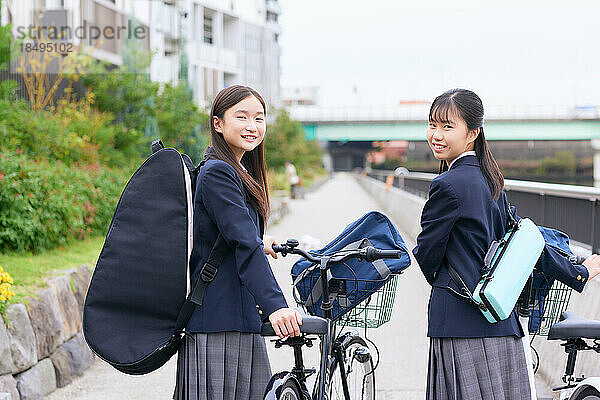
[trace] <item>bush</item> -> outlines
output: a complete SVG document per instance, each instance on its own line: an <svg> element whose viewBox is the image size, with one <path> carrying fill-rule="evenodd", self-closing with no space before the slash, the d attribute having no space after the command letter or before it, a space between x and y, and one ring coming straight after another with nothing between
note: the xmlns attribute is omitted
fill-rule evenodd
<svg viewBox="0 0 600 400"><path fill-rule="evenodd" d="M1 150L0 155L0 252L14 251L19 252L29 251L38 252L66 243L69 238L75 237L81 239L94 234L105 234L107 230L120 194L129 175L129 171L92 167L71 168L60 161L53 163L39 160L34 162L22 154Z"/></svg>
<svg viewBox="0 0 600 400"><path fill-rule="evenodd" d="M17 48L16 43L13 43L12 30L12 25L10 24L4 26L0 26L0 73L9 67L9 63L16 53ZM6 80L1 82L0 83L0 99L5 100L11 100L14 96L18 85L16 81L12 80ZM0 0L0 10L2 6L2 1Z"/></svg>
<svg viewBox="0 0 600 400"><path fill-rule="evenodd" d="M573 174L576 172L577 164L574 156L572 152L568 151L557 151L553 157L546 157L541 161L540 165L536 170L537 175L557 174L566 174L564 175Z"/></svg>
<svg viewBox="0 0 600 400"><path fill-rule="evenodd" d="M103 164L113 167L124 167L129 165L132 157L139 157L137 148L126 147L116 148L124 141L123 136L131 135L121 126L113 125L111 115L100 113L90 107L91 97L74 103L60 101L58 107L50 111L33 111L25 101L12 101L0 100L0 143L8 149L19 149L30 158L52 161L60 161L68 165Z"/></svg>

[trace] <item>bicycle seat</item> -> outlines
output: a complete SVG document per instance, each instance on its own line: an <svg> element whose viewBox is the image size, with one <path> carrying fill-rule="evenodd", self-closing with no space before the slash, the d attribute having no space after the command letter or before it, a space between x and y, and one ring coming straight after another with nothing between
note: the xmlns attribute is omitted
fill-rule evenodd
<svg viewBox="0 0 600 400"><path fill-rule="evenodd" d="M328 331L328 321L325 319L319 317L303 315L302 318L302 325L300 325L300 332L308 334L326 334ZM274 331L270 322L266 322L262 324L261 333L262 336L277 336Z"/></svg>
<svg viewBox="0 0 600 400"><path fill-rule="evenodd" d="M579 338L596 339L600 339L600 321L594 320L588 320L580 317L572 312L566 311L561 314L560 321L553 325L550 329L548 336L548 340L555 340L559 339L562 340Z"/></svg>

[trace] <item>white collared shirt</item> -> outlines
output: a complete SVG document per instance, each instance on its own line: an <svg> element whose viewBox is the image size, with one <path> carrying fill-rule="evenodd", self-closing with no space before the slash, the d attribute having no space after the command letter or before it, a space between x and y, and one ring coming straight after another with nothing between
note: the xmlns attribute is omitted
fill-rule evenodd
<svg viewBox="0 0 600 400"><path fill-rule="evenodd" d="M466 151L461 154L451 162L448 169L450 169L455 161L465 156L472 155L476 155L476 152L474 151Z"/></svg>

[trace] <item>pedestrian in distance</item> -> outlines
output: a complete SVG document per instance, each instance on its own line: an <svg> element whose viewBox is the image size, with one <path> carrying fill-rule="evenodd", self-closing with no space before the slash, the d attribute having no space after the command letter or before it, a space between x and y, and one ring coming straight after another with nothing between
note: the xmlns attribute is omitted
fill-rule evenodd
<svg viewBox="0 0 600 400"><path fill-rule="evenodd" d="M421 215L421 228L413 253L427 281L432 287L428 309L428 335L430 339L429 361L426 398L430 400L488 400L531 400L535 386L530 382L524 347L521 340L525 332L514 310L508 319L491 324L473 304L451 294L448 287L460 292L460 288L450 277L448 267L452 265L472 292L481 276L485 255L492 241L504 237L507 218L507 198L503 190L504 179L485 139L483 126L484 112L482 101L473 91L462 89L452 89L437 97L430 108L426 137L435 158L440 160L440 174L431 182L428 199ZM588 281L600 273L600 256L593 255L584 261L583 265L574 265L547 245L536 265L538 269L580 292Z"/></svg>
<svg viewBox="0 0 600 400"><path fill-rule="evenodd" d="M300 179L298 175L297 176L297 171L295 165L290 161L285 161L285 170L286 178L290 186L290 198L294 199L298 198L298 187L300 183Z"/></svg>
<svg viewBox="0 0 600 400"><path fill-rule="evenodd" d="M207 161L200 170L196 182L194 205L193 249L190 260L191 282L195 282L220 232L230 249L224 258L213 281L205 289L203 305L196 308L186 328L186 336L178 353L176 386L174 396L175 400L204 400L208 399L239 400L262 399L271 374L264 338L260 336L262 322L269 320L279 338L299 335L302 318L298 312L289 308L270 267L267 255L277 258L271 246L277 243L274 238L264 234L264 227L269 215L269 201L264 148L266 105L260 94L248 87L236 85L221 90L215 98L210 114L211 145L206 152Z"/></svg>

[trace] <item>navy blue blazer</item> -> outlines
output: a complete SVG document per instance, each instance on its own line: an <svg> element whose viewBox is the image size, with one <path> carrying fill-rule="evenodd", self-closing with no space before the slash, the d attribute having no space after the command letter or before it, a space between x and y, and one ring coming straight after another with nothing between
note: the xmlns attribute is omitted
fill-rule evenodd
<svg viewBox="0 0 600 400"><path fill-rule="evenodd" d="M428 283L432 285L428 314L428 337L459 337L464 338L510 336L522 337L523 333L515 311L505 320L493 324L488 322L480 311L468 302L451 295L445 287L449 286L459 290L448 274L448 265L453 265L472 292L481 277L483 260L491 242L504 236L507 217L506 208L507 197L504 191L497 201L491 201L491 192L482 173L476 156L470 155L457 159L450 169L432 180L428 199L424 207L421 218L422 231L417 238L417 246L413 249L413 253ZM580 292L588 278L588 270L583 266L573 264L546 245L535 267Z"/></svg>
<svg viewBox="0 0 600 400"><path fill-rule="evenodd" d="M196 308L186 328L188 332L204 333L230 331L259 333L262 322L274 311L288 306L271 269L265 254L262 240L263 226L260 216L242 191L242 181L231 165L224 161L211 159L200 169L196 183L194 203L194 238L190 264L192 278L191 283L195 281L220 232L231 250L224 258L216 277L206 288L203 305Z"/></svg>

